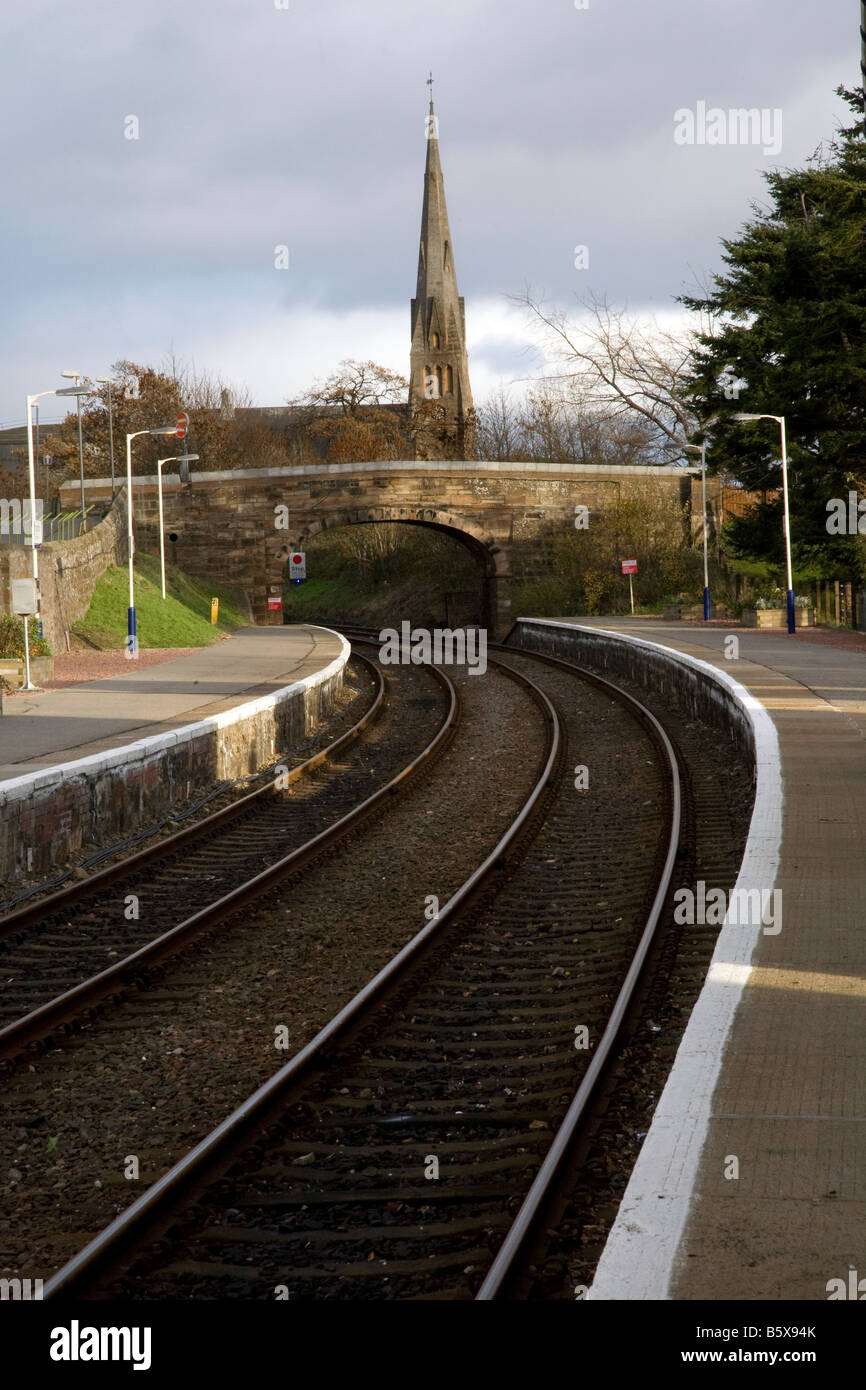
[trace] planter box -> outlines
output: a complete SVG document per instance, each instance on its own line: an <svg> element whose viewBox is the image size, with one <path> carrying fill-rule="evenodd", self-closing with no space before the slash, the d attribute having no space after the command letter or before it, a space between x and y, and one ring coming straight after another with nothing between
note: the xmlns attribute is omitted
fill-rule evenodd
<svg viewBox="0 0 866 1390"><path fill-rule="evenodd" d="M740 620L742 626L763 629L787 629L787 608L771 609L765 609L743 608ZM814 609L797 607L795 611L795 628L815 626L815 616Z"/></svg>

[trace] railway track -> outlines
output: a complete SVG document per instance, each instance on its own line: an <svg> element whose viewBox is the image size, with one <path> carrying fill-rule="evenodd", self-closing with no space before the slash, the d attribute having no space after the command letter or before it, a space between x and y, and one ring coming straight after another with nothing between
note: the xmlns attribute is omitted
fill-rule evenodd
<svg viewBox="0 0 866 1390"><path fill-rule="evenodd" d="M404 677L410 687L395 713L381 670L364 657L357 657L372 679L373 698L359 720L330 745L294 768L284 769L263 786L218 811L87 879L0 918L0 1057L11 1057L109 1000L122 998L148 971L288 876L293 876L359 826L442 753L459 722L460 700L452 681L436 668ZM388 737L366 753L362 741L387 711L391 715ZM438 697L419 687L432 677L441 690Z"/></svg>
<svg viewBox="0 0 866 1390"><path fill-rule="evenodd" d="M544 663L544 690L537 685L538 658L511 650L494 655L491 663L521 681L544 710L550 738L544 766L518 816L488 857L424 928L311 1042L49 1281L44 1294L152 1298L497 1297L508 1288L568 1154L633 996L668 892L679 839L679 777L675 752L655 718L605 681L551 658ZM577 785L576 764L604 791L594 798ZM634 849L637 825L650 834L651 855Z"/></svg>

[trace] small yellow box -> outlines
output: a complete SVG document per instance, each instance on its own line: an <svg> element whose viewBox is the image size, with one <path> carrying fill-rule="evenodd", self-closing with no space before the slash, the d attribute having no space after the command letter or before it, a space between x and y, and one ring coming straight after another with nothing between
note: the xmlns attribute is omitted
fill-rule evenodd
<svg viewBox="0 0 866 1390"><path fill-rule="evenodd" d="M211 623L215 625L218 621L219 605L219 598L213 597L211 604Z"/></svg>

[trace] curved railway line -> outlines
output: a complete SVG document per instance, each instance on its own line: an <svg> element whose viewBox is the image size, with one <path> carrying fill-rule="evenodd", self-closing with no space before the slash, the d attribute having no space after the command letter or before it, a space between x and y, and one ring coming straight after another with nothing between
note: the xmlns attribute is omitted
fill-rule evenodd
<svg viewBox="0 0 866 1390"><path fill-rule="evenodd" d="M680 773L675 748L655 717L624 691L569 663L500 647L490 665L520 682L544 711L549 745L530 794L493 851L433 918L319 1034L46 1284L45 1297L69 1295L151 1298L379 1298L502 1297L520 1275L633 999L669 896L678 850L682 865ZM590 804L575 783L575 764L588 765L606 791ZM630 804L649 838L650 852L628 835Z"/></svg>
<svg viewBox="0 0 866 1390"><path fill-rule="evenodd" d="M293 875L364 822L443 751L460 720L460 695L445 673L429 668L445 697L431 736L420 748L417 725L409 719L392 729L385 758L361 763L352 776L344 765L330 774L317 802L294 795L303 780L312 793L316 771L334 765L377 722L389 702L380 668L359 655L373 682L374 697L360 719L346 732L315 755L220 810L79 883L74 884L0 918L0 1057L9 1057L108 1000L121 998L146 972L286 877ZM434 703L416 693L406 710L422 719ZM132 893L139 916L127 918L126 906ZM382 783L370 794L370 777Z"/></svg>

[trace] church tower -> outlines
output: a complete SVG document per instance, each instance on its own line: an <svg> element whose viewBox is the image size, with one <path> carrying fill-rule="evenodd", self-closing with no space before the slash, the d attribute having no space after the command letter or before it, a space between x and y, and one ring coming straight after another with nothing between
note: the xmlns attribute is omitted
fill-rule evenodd
<svg viewBox="0 0 866 1390"><path fill-rule="evenodd" d="M437 119L434 112L431 77L431 92L427 125L427 148L416 295L411 301L410 420L416 459L463 459L475 456L474 415L466 352L464 300L458 292L439 151Z"/></svg>

